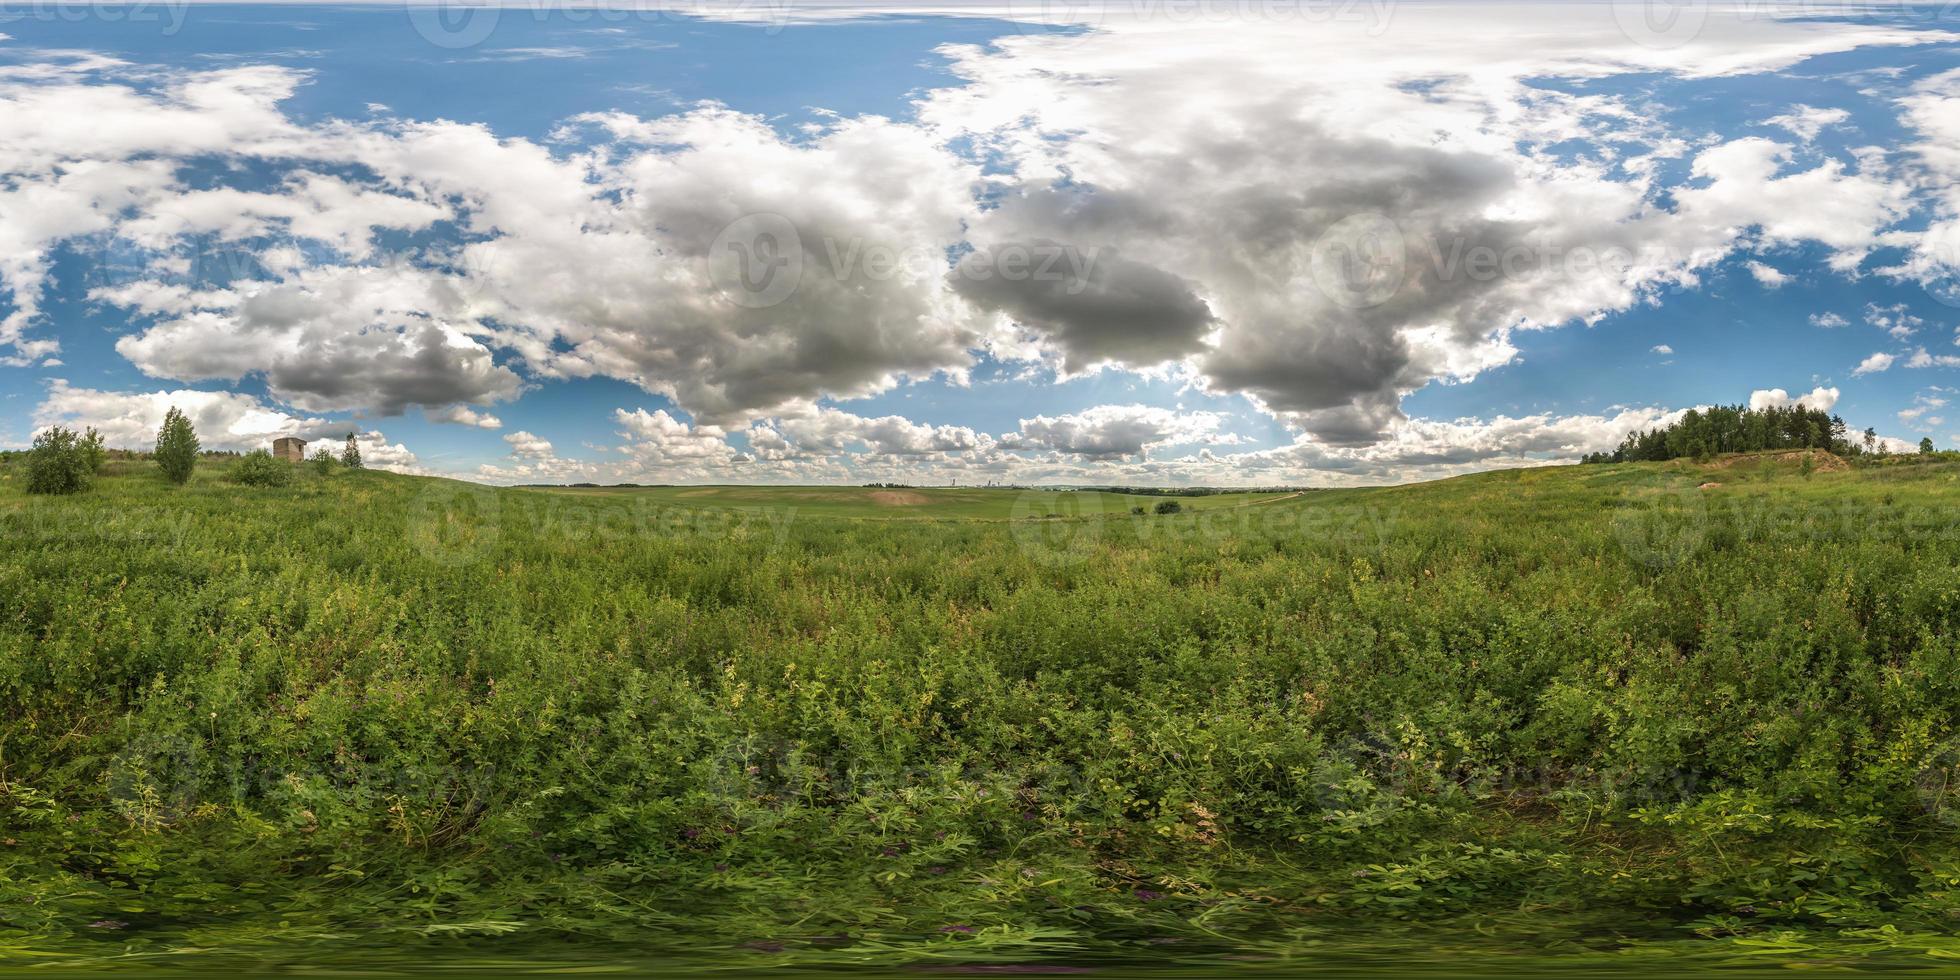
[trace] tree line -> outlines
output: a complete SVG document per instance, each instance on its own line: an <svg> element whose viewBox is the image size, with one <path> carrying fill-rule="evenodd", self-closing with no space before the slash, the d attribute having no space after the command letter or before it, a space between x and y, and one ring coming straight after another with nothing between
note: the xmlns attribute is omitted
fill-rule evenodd
<svg viewBox="0 0 1960 980"><path fill-rule="evenodd" d="M59 424L39 432L26 455L27 492L34 494L66 494L87 491L108 461L108 451L99 432L91 426L81 433ZM180 485L187 483L202 455L216 455L203 452L192 422L183 412L171 406L161 424L151 457L169 482ZM245 453L229 474L235 482L258 486L283 486L291 481L292 467L277 460L264 448ZM353 469L364 467L354 433L349 433L338 459L323 445L308 461L323 476L337 466Z"/></svg>
<svg viewBox="0 0 1960 980"><path fill-rule="evenodd" d="M1707 459L1720 454L1778 450L1819 449L1846 456L1881 453L1875 428L1867 428L1855 439L1840 416L1804 406L1754 408L1734 405L1689 410L1674 424L1629 433L1614 451L1590 453L1581 458L1584 463L1659 461L1681 458ZM1921 453L1933 452L1930 438L1920 444Z"/></svg>

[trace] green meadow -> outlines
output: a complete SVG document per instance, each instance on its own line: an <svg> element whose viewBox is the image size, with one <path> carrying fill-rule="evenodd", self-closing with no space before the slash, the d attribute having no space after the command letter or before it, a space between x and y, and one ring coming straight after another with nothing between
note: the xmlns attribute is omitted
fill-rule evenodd
<svg viewBox="0 0 1960 980"><path fill-rule="evenodd" d="M720 510L885 520L965 518L1011 520L1130 514L1136 506L1151 510L1163 500L1177 501L1181 511L1226 508L1287 499L1297 494L1278 492L1221 493L1198 496L1135 494L1100 491L1024 491L983 488L917 487L818 487L728 485L708 486L526 488L532 491L588 500L601 500L693 510Z"/></svg>
<svg viewBox="0 0 1960 980"><path fill-rule="evenodd" d="M1960 463L1798 454L1500 471L1410 487L1188 498L981 489L747 488L498 489L370 471L301 469L287 487L245 487L209 459L179 488L143 459L114 459L89 493L28 497L16 463L0 485L0 970L472 972L1150 969L1167 973L1454 970L1463 975L1803 966L1935 968L1960 954Z"/></svg>

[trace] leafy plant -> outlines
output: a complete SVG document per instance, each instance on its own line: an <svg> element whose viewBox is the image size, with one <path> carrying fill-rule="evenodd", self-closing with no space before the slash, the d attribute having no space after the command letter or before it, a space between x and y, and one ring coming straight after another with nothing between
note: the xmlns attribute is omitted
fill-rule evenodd
<svg viewBox="0 0 1960 980"><path fill-rule="evenodd" d="M100 474L107 461L107 451L101 434L93 427L88 427L78 444L91 476Z"/></svg>
<svg viewBox="0 0 1960 980"><path fill-rule="evenodd" d="M363 465L362 457L354 434L350 433L346 439L344 448L340 457L341 464L348 469L361 469Z"/></svg>
<svg viewBox="0 0 1960 980"><path fill-rule="evenodd" d="M282 487L291 483L293 476L293 465L273 457L268 450L260 449L246 453L232 468L231 477L234 481L248 486L265 487Z"/></svg>
<svg viewBox="0 0 1960 980"><path fill-rule="evenodd" d="M309 464L316 474L323 477L329 475L337 464L337 460L329 450L323 446L315 451L309 459Z"/></svg>
<svg viewBox="0 0 1960 980"><path fill-rule="evenodd" d="M530 968L575 946L611 960L724 969L1145 959L1173 947L1201 973L1211 952L1280 959L1389 953L1446 973L1474 948L1570 958L1570 966L1670 963L1934 961L1960 953L1951 925L1960 906L1960 598L1954 492L1960 460L1906 454L1896 466L1749 471L1704 492L1705 474L1676 462L1505 471L1416 486L1183 499L1187 519L1133 520L1130 497L1040 522L1021 491L917 491L929 504L828 503L818 488L503 490L375 472L286 493L171 493L111 466L87 496L31 500L0 482L0 823L0 961L158 966L358 958L384 942L410 956L506 954Z"/></svg>
<svg viewBox="0 0 1960 980"><path fill-rule="evenodd" d="M170 482L182 485L188 481L197 462L200 444L190 421L186 415L173 406L168 409L158 434L154 455L159 466Z"/></svg>
<svg viewBox="0 0 1960 980"><path fill-rule="evenodd" d="M72 494L88 490L95 470L85 441L68 428L53 425L36 436L27 455L27 492L34 494Z"/></svg>

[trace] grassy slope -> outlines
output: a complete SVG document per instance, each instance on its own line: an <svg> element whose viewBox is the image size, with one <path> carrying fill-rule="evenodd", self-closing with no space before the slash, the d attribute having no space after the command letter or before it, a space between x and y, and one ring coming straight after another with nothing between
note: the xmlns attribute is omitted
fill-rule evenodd
<svg viewBox="0 0 1960 980"><path fill-rule="evenodd" d="M181 490L125 463L88 496L24 498L17 473L0 475L0 759L0 952L222 945L277 955L356 933L384 943L510 931L816 958L1021 955L1142 949L1159 939L1284 954L1334 942L1406 942L1408 923L1444 924L1425 944L1444 951L1475 923L1510 944L1629 933L1845 948L1956 950L1943 933L1960 907L1960 857L1944 792L1960 710L1960 542L1953 533L1960 474L1951 465L1806 474L1777 463L1709 469L1683 463L1498 472L1415 487L1330 492L1164 518L862 521L771 489L730 510L674 507L658 493L491 491L370 471L252 492L204 471ZM961 500L946 513L997 517L996 500Z"/></svg>

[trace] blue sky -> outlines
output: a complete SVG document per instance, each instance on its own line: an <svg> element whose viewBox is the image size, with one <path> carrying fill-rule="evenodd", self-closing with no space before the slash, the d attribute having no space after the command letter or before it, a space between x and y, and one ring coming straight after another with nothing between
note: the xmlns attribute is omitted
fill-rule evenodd
<svg viewBox="0 0 1960 980"><path fill-rule="evenodd" d="M1853 20L1702 5L1665 30L1628 18L1629 4L1086 5L1049 24L1011 6L908 12L756 3L707 11L164 4L14 17L0 32L0 443L19 446L46 424L97 425L119 444L142 445L168 404L191 409L208 444L249 449L279 435L362 438L385 466L492 481L1352 483L1404 480L1571 458L1698 404L1806 400L1897 439L1960 446L1953 266L1960 247L1960 37L1929 8L1897 7ZM793 253L794 287L764 296L746 274ZM1502 268L1473 271L1480 249Z"/></svg>

